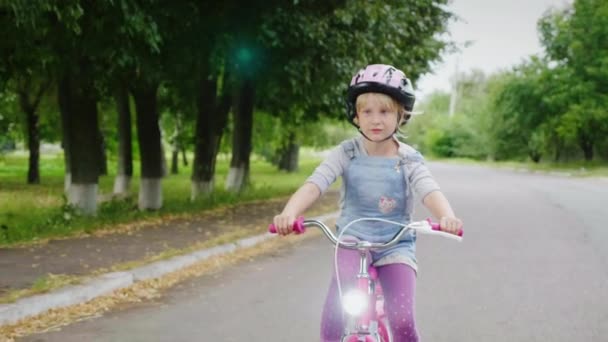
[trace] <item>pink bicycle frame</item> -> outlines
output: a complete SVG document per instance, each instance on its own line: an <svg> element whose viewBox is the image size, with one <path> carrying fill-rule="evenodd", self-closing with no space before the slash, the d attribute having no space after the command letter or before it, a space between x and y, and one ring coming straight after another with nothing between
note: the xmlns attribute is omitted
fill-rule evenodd
<svg viewBox="0 0 608 342"><path fill-rule="evenodd" d="M390 342L388 326L387 328L384 311L384 305L382 289L378 281L378 277L376 269L367 263L367 252L360 250L360 270L357 276L357 287L360 292L368 294L367 301L367 309L356 318L354 329L351 331L345 331L341 341L352 342L360 341L360 337L365 337L365 342Z"/></svg>
<svg viewBox="0 0 608 342"><path fill-rule="evenodd" d="M360 268L357 277L357 289L362 293L367 294L367 309L355 318L354 329L344 332L341 342L357 342L361 341L370 342L390 342L391 340L389 329L384 311L384 303L382 291L375 268L368 264L368 251L373 248L372 244L362 245L361 242L357 243L345 243L338 241L329 228L321 222L314 220L304 222L304 217L299 217L293 225L293 231L297 234L302 234L305 230L305 224L319 227L334 244L351 249L358 249L360 256ZM375 244L385 247L397 241L406 228L413 229L418 232L435 235L439 235L452 238L458 241L462 240L463 230L461 229L454 235L440 231L440 224L434 223L427 219L425 223L424 221L411 223L406 226L389 242L385 244ZM268 229L270 233L276 233L276 228L271 224Z"/></svg>

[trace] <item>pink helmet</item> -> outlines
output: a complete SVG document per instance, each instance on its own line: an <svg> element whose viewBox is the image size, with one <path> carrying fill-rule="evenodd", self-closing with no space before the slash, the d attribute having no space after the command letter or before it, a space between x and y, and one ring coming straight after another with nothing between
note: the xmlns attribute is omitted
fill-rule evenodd
<svg viewBox="0 0 608 342"><path fill-rule="evenodd" d="M412 111L415 101L415 97L412 85L410 81L402 71L390 65L377 64L367 66L354 75L346 94L347 116L351 124L356 116L356 100L358 96L364 93L375 92L389 95L404 107L406 111Z"/></svg>

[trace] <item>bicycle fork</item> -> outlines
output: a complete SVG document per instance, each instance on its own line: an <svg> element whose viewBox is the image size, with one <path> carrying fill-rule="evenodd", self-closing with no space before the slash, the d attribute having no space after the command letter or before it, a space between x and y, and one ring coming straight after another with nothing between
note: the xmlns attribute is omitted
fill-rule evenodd
<svg viewBox="0 0 608 342"><path fill-rule="evenodd" d="M374 268L370 274L368 262L368 256L366 251L359 251L360 255L360 263L359 272L357 276L357 289L358 293L364 295L359 299L364 301L363 305L364 309L357 315L350 315L349 320L352 323L347 325L341 342L374 342L381 341L378 331L378 320L376 307L377 303L376 287L377 275ZM343 301L352 300L344 298ZM351 303L344 303L346 305Z"/></svg>

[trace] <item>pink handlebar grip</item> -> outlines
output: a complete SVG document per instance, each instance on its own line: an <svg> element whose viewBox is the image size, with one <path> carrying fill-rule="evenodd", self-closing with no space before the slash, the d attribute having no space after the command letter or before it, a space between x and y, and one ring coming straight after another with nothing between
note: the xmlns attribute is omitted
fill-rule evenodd
<svg viewBox="0 0 608 342"><path fill-rule="evenodd" d="M304 233L305 229L304 225L303 224L304 218L305 217L301 216L294 221L292 228L295 233L298 234ZM277 233L276 228L274 224L270 224L268 228L268 232L275 234Z"/></svg>
<svg viewBox="0 0 608 342"><path fill-rule="evenodd" d="M441 224L432 222L430 218L426 220L431 226L432 230L441 231L443 231L440 229L440 225ZM460 237L462 237L464 232L462 228L461 228L457 231L456 235Z"/></svg>

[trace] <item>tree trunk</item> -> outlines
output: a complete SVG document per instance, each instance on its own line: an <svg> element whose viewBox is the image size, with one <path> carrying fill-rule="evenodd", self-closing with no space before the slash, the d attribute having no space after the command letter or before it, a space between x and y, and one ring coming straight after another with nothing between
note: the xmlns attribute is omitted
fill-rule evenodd
<svg viewBox="0 0 608 342"><path fill-rule="evenodd" d="M171 170L171 174L178 174L179 170L179 165L178 167L179 161L179 150L175 145L173 146L172 155Z"/></svg>
<svg viewBox="0 0 608 342"><path fill-rule="evenodd" d="M181 141L183 133L183 130L181 122L181 118L178 114L175 117L175 130L170 142L171 142L172 151L171 170L171 174L178 174L179 170L179 154L181 149Z"/></svg>
<svg viewBox="0 0 608 342"><path fill-rule="evenodd" d="M182 154L182 158L183 166L185 166L185 167L189 165L186 153L186 149L182 147L181 146L180 150Z"/></svg>
<svg viewBox="0 0 608 342"><path fill-rule="evenodd" d="M255 96L254 82L250 79L244 79L242 84L239 90L237 106L234 117L234 127L232 153L230 168L226 183L226 189L235 192L242 191L247 185L249 181L249 177L250 155L252 147L252 141L253 111Z"/></svg>
<svg viewBox="0 0 608 342"><path fill-rule="evenodd" d="M221 142L222 136L228 120L228 114L231 103L231 96L226 75L224 75L221 99L217 101L216 97L217 83L217 79L204 77L200 84L199 97L197 103L198 112L196 125L195 148L195 155L193 167L191 194L191 199L194 200L201 194L208 194L212 192L214 188L214 179L217 155Z"/></svg>
<svg viewBox="0 0 608 342"><path fill-rule="evenodd" d="M586 161L592 161L594 156L594 153L593 144L589 144L584 147L583 146L584 157Z"/></svg>
<svg viewBox="0 0 608 342"><path fill-rule="evenodd" d="M40 84L38 89L34 89L32 78L26 77L17 81L17 90L19 102L21 109L26 116L29 159L27 181L28 184L40 184L39 162L40 158L40 140L39 117L36 113L40 102L44 93L51 83L49 81L45 81Z"/></svg>
<svg viewBox="0 0 608 342"><path fill-rule="evenodd" d="M169 171L168 166L168 164L166 156L165 149L162 138L162 133L159 138L160 142L161 152L161 178L167 176ZM160 128L159 126L159 130L160 132Z"/></svg>
<svg viewBox="0 0 608 342"><path fill-rule="evenodd" d="M217 78L209 78L203 71L203 76L200 82L197 105L198 112L197 115L195 141L195 155L193 169L191 189L191 199L194 200L201 194L208 194L212 192L214 188L214 178L216 158L215 158L217 149L214 128L214 117L216 106Z"/></svg>
<svg viewBox="0 0 608 342"><path fill-rule="evenodd" d="M542 155L538 153L533 153L531 156L531 158L534 163L539 163L541 159L541 157Z"/></svg>
<svg viewBox="0 0 608 342"><path fill-rule="evenodd" d="M593 139L586 135L582 135L579 139L579 145L584 153L584 157L586 161L593 161L594 149Z"/></svg>
<svg viewBox="0 0 608 342"><path fill-rule="evenodd" d="M100 163L99 175L107 175L108 171L107 164L107 158L105 144L105 138L102 131L100 129L98 132L99 149Z"/></svg>
<svg viewBox="0 0 608 342"><path fill-rule="evenodd" d="M99 146L99 131L97 105L92 82L83 74L77 75L67 74L60 87L60 92L65 92L59 97L65 102L61 107L66 110L67 124L67 132L63 131L68 140L71 181L68 194L68 203L76 207L79 212L88 215L96 214L97 202L97 187L101 158L98 150L90 146Z"/></svg>
<svg viewBox="0 0 608 342"><path fill-rule="evenodd" d="M27 113L28 138L29 160L27 182L29 184L39 184L40 182L39 164L40 154L40 141L39 120L39 116L32 110Z"/></svg>
<svg viewBox="0 0 608 342"><path fill-rule="evenodd" d="M278 166L279 170L283 170L289 172L295 172L298 170L299 154L299 145L295 141L295 133L290 133L286 144L280 151L279 165Z"/></svg>
<svg viewBox="0 0 608 342"><path fill-rule="evenodd" d="M68 195L71 182L71 174L70 151L69 130L70 112L69 107L70 95L70 84L69 77L66 75L61 78L58 83L58 103L60 111L62 131L62 146L64 154L64 193Z"/></svg>
<svg viewBox="0 0 608 342"><path fill-rule="evenodd" d="M553 152L553 161L556 163L560 161L562 149L562 144L558 142Z"/></svg>
<svg viewBox="0 0 608 342"><path fill-rule="evenodd" d="M136 108L136 121L141 163L141 177L138 206L140 210L159 210L162 206L162 194L161 181L163 173L163 163L161 143L161 138L159 126L159 117L157 105L157 84L151 85L142 85L135 88L133 92Z"/></svg>
<svg viewBox="0 0 608 342"><path fill-rule="evenodd" d="M534 163L539 163L541 159L542 155L543 154L537 151L530 151L532 150L528 151L528 154L531 159Z"/></svg>
<svg viewBox="0 0 608 342"><path fill-rule="evenodd" d="M132 155L132 142L131 119L131 114L129 102L129 95L127 89L122 85L117 88L115 95L115 99L119 118L118 123L118 157L117 174L115 179L113 193L117 195L123 195L129 192L131 180L133 174Z"/></svg>

